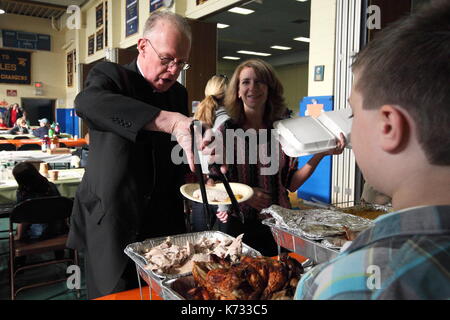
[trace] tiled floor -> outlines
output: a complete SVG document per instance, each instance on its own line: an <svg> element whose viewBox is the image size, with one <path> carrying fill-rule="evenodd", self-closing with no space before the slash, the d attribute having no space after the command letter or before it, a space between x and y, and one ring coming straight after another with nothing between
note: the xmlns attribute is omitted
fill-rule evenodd
<svg viewBox="0 0 450 320"><path fill-rule="evenodd" d="M25 290L18 293L16 300L86 300L86 293L84 280L82 277L81 282L80 298L77 298L75 291L68 289L65 281L53 285L30 289ZM56 279L66 276L67 265L63 264L59 264L24 271L21 274L17 275L16 286L21 286L25 284L29 284L38 281ZM0 240L0 300L10 300L10 289L9 270L8 266L9 260L9 240ZM8 219L0 219L0 230L6 230L8 227ZM47 257L43 254L28 261L31 262ZM8 232L0 232L0 239L8 236ZM83 268L83 258L80 254L80 267ZM48 258L52 258L49 254Z"/></svg>

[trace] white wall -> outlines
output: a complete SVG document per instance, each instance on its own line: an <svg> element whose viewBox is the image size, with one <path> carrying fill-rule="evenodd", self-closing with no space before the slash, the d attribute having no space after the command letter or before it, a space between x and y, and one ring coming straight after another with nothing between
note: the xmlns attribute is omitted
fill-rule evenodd
<svg viewBox="0 0 450 320"><path fill-rule="evenodd" d="M308 92L308 96L324 96L333 95L334 67L335 43L335 29L336 7L336 0L315 0L311 2L310 40L309 59L309 71L308 75L309 79ZM314 66L325 65L324 81L314 81Z"/></svg>
<svg viewBox="0 0 450 320"><path fill-rule="evenodd" d="M5 99L9 104L21 102L21 98L41 98L48 99L65 100L66 94L66 73L63 71L66 70L66 61L65 52L62 48L65 42L65 32L56 30L52 28L50 20L19 15L9 14L0 15L0 29L7 29L28 32L47 34L51 36L51 51L24 50L22 49L10 49L12 50L27 51L31 52L31 85L9 84L0 84L0 100ZM38 81L42 82L44 95L39 97L35 95L34 83L32 83ZM17 90L17 97L6 97L6 89ZM8 50L11 48L3 48Z"/></svg>

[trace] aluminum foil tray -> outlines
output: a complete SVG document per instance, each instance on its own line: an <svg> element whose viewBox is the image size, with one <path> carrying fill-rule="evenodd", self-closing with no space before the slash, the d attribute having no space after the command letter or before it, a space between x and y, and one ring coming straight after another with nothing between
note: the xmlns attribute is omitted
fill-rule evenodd
<svg viewBox="0 0 450 320"><path fill-rule="evenodd" d="M341 235L345 233L345 227L355 232L360 232L370 227L374 224L371 220L363 218L350 214L344 213L340 211L329 209L295 210L287 209L277 205L273 205L268 208L262 210L260 214L270 215L275 219L276 224L304 237L311 240L321 240L327 237Z"/></svg>
<svg viewBox="0 0 450 320"><path fill-rule="evenodd" d="M162 285L164 289L164 295L163 300L191 300L187 292L190 289L196 286L194 278L191 274L187 276L182 277L175 279L166 279L162 281Z"/></svg>
<svg viewBox="0 0 450 320"><path fill-rule="evenodd" d="M284 227L278 224L274 218L270 218L262 221L262 223L270 227L273 236L278 245L313 261L313 264L323 263L333 259L339 254L339 249L330 248L322 244L317 240L311 240L289 228Z"/></svg>
<svg viewBox="0 0 450 320"><path fill-rule="evenodd" d="M167 236L149 239L142 242L138 242L130 244L124 249L125 254L131 258L135 262L138 273L146 282L160 297L164 298L164 294L162 286L162 281L165 279L176 279L193 274L191 272L180 274L164 274L160 275L146 268L149 263L148 262L144 255L146 251L164 242L167 238ZM234 240L235 238L229 235L219 231L202 231L204 232L189 233L170 236L171 242L176 245L180 246L185 245L187 241L194 243L203 238L223 240L229 239L230 240ZM249 256L261 256L261 253L255 250L244 243L242 243L242 254Z"/></svg>

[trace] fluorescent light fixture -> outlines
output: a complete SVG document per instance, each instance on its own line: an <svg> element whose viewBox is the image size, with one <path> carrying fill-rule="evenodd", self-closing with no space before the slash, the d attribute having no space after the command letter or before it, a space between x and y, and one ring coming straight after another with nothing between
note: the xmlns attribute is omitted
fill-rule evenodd
<svg viewBox="0 0 450 320"><path fill-rule="evenodd" d="M242 59L240 57L228 56L224 56L221 58L231 60L238 60Z"/></svg>
<svg viewBox="0 0 450 320"><path fill-rule="evenodd" d="M298 37L293 39L297 41L308 42L308 43L310 42L310 38L302 37Z"/></svg>
<svg viewBox="0 0 450 320"><path fill-rule="evenodd" d="M217 23L217 28L221 29L229 27L229 25L220 23Z"/></svg>
<svg viewBox="0 0 450 320"><path fill-rule="evenodd" d="M235 7L228 10L230 12L239 14L246 15L250 14L254 12L254 10L247 9L238 7Z"/></svg>
<svg viewBox="0 0 450 320"><path fill-rule="evenodd" d="M270 47L273 49L282 50L288 50L292 49L291 47L281 46L275 45Z"/></svg>
<svg viewBox="0 0 450 320"><path fill-rule="evenodd" d="M245 54L249 55L264 56L271 56L271 54L269 53L256 52L252 51L240 50L241 51L237 51L237 53Z"/></svg>

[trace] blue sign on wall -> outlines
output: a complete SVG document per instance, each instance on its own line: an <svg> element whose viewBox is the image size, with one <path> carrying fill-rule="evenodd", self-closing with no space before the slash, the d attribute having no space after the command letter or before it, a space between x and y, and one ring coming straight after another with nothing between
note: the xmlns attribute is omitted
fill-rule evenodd
<svg viewBox="0 0 450 320"><path fill-rule="evenodd" d="M51 51L51 39L50 35L41 34L3 29L2 31L3 43L3 47L23 49L36 50Z"/></svg>
<svg viewBox="0 0 450 320"><path fill-rule="evenodd" d="M138 6L138 1L136 0L127 0L126 3L126 36L129 36L137 32L138 32L138 11L139 13Z"/></svg>
<svg viewBox="0 0 450 320"><path fill-rule="evenodd" d="M0 49L0 83L28 84L32 83L31 82L30 69L31 71L31 56L30 52L7 50Z"/></svg>

